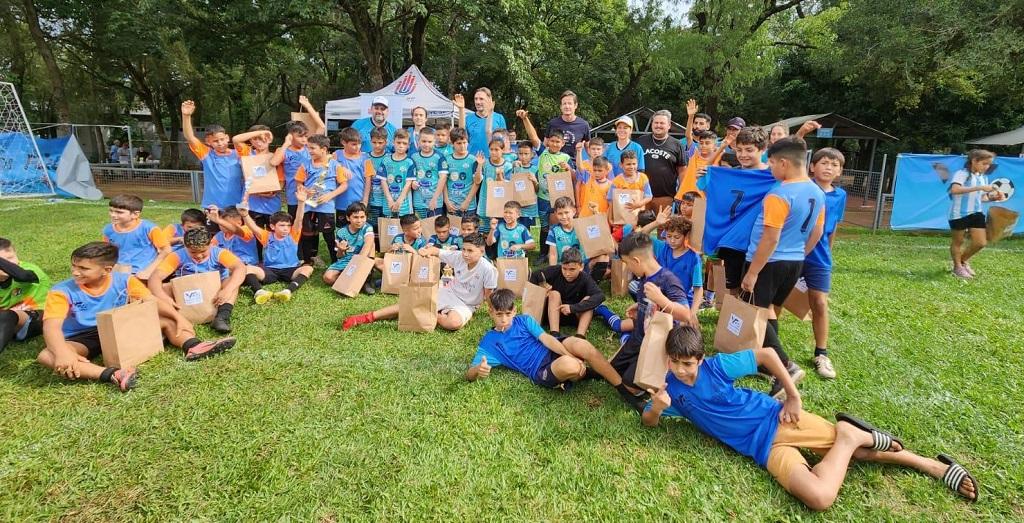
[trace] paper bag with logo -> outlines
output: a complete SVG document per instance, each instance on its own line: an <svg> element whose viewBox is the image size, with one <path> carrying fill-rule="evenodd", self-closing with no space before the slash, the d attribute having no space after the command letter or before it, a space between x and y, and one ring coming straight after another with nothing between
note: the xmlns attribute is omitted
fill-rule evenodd
<svg viewBox="0 0 1024 523"><path fill-rule="evenodd" d="M384 257L381 293L398 294L400 287L408 283L410 276L410 267L412 254L404 252L399 253L387 252Z"/></svg>
<svg viewBox="0 0 1024 523"><path fill-rule="evenodd" d="M174 300L180 307L180 314L194 324L208 323L214 319L217 307L212 303L221 286L220 272L210 271L183 276L172 279L170 283Z"/></svg>
<svg viewBox="0 0 1024 523"><path fill-rule="evenodd" d="M435 256L427 256L413 255L412 258L409 281L412 284L421 284L438 283L440 280L440 269L441 263L439 257Z"/></svg>
<svg viewBox="0 0 1024 523"><path fill-rule="evenodd" d="M527 281L523 289L522 306L522 312L530 316L540 324L544 315L544 310L546 303L547 294L549 287L541 285L536 285Z"/></svg>
<svg viewBox="0 0 1024 523"><path fill-rule="evenodd" d="M560 197L567 197L576 205L574 189L571 173L562 171L548 174L546 180L548 188L549 200L553 206L554 202Z"/></svg>
<svg viewBox="0 0 1024 523"><path fill-rule="evenodd" d="M707 206L706 200L700 196L694 199L691 219L692 227L688 237L689 243L692 249L699 253L703 253L703 239Z"/></svg>
<svg viewBox="0 0 1024 523"><path fill-rule="evenodd" d="M511 178L514 188L514 194L513 199L523 206L533 205L537 203L537 197L536 190L530 178L530 173L526 172L519 172L513 174Z"/></svg>
<svg viewBox="0 0 1024 523"><path fill-rule="evenodd" d="M452 214L448 214L448 217L450 225L450 229L453 233L457 233L461 234L461 229L462 217Z"/></svg>
<svg viewBox="0 0 1024 523"><path fill-rule="evenodd" d="M610 265L611 273L611 284L610 284L612 296L626 296L628 293L628 285L633 276L627 268L622 260L618 258L613 258Z"/></svg>
<svg viewBox="0 0 1024 523"><path fill-rule="evenodd" d="M768 310L754 305L731 295L726 295L723 303L715 333L713 348L722 352L732 353L749 349L760 348L763 342L766 330L768 317Z"/></svg>
<svg viewBox="0 0 1024 523"><path fill-rule="evenodd" d="M638 358L633 382L638 388L658 390L665 384L668 370L665 346L668 334L673 326L673 319L670 314L663 312L654 312L645 328L645 332Z"/></svg>
<svg viewBox="0 0 1024 523"><path fill-rule="evenodd" d="M374 267L374 259L370 257L357 254L350 259L344 270L342 270L332 287L333 290L347 297L356 297L361 291L365 283L367 278Z"/></svg>
<svg viewBox="0 0 1024 523"><path fill-rule="evenodd" d="M620 225L627 224L636 225L639 208L630 211L625 204L642 201L643 197L643 192L638 190L612 189L612 216L613 224Z"/></svg>
<svg viewBox="0 0 1024 523"><path fill-rule="evenodd" d="M438 292L439 287L438 283L422 284L411 284L400 286L398 302L399 307L398 320L398 330L408 332L431 332L435 330L437 322Z"/></svg>
<svg viewBox="0 0 1024 523"><path fill-rule="evenodd" d="M293 121L299 121L305 123L306 126L310 135L316 133L318 126L312 114L302 111L298 112L290 112L292 122Z"/></svg>
<svg viewBox="0 0 1024 523"><path fill-rule="evenodd" d="M498 288L509 289L513 291L518 298L523 295L525 284L527 283L530 272L529 271L528 258L523 257L519 258L500 258L497 260L498 282Z"/></svg>
<svg viewBox="0 0 1024 523"><path fill-rule="evenodd" d="M805 280L801 277L797 282L792 290L789 294L784 302L783 307L799 319L803 321L811 321L811 311L809 303L808 287Z"/></svg>
<svg viewBox="0 0 1024 523"><path fill-rule="evenodd" d="M489 180L486 182L487 188L486 217L499 218L503 217L504 207L507 202L512 201L514 189L513 182L507 181Z"/></svg>
<svg viewBox="0 0 1024 523"><path fill-rule="evenodd" d="M281 190L281 186L276 167L270 165L270 159L273 155L267 152L262 154L249 156L242 156L240 161L244 177L245 192L251 194L267 192L275 192Z"/></svg>
<svg viewBox="0 0 1024 523"><path fill-rule="evenodd" d="M419 220L421 225L421 236L427 240L436 233L435 226L435 221L438 216L431 216L433 217L422 218Z"/></svg>
<svg viewBox="0 0 1024 523"><path fill-rule="evenodd" d="M395 236L401 234L400 220L395 218L382 218L378 218L378 228L376 232L379 232L380 242L380 250L384 252L392 250L391 245Z"/></svg>
<svg viewBox="0 0 1024 523"><path fill-rule="evenodd" d="M1013 231L1017 224L1019 219L1019 213L1003 207L997 206L993 206L989 209L987 221L987 238L988 242L993 243L1013 234Z"/></svg>
<svg viewBox="0 0 1024 523"><path fill-rule="evenodd" d="M584 252L588 258L594 258L602 255L614 253L616 248L607 220L607 216L603 214L595 214L591 216L574 219L574 229Z"/></svg>
<svg viewBox="0 0 1024 523"><path fill-rule="evenodd" d="M103 358L104 366L121 368L136 366L146 361L163 350L163 340L156 301L129 303L129 304L99 313L96 317Z"/></svg>

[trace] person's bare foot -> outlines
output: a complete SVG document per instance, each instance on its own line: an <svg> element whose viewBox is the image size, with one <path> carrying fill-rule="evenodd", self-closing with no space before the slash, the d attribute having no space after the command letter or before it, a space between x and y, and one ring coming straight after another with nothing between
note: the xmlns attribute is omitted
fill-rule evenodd
<svg viewBox="0 0 1024 523"><path fill-rule="evenodd" d="M851 442L860 448L871 448L875 443L872 433L861 429L851 423L844 421L840 421L835 424L837 442L841 440ZM903 450L902 445L897 441L893 439L887 452L898 452Z"/></svg>
<svg viewBox="0 0 1024 523"><path fill-rule="evenodd" d="M970 501L976 501L978 497L978 486L974 479L966 469L948 456L940 454L937 460L928 460L931 462L929 468L928 473L935 478L940 480L949 488Z"/></svg>

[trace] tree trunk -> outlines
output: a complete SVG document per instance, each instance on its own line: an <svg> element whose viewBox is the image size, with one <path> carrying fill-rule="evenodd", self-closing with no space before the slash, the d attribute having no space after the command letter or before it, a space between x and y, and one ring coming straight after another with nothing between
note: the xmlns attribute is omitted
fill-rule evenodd
<svg viewBox="0 0 1024 523"><path fill-rule="evenodd" d="M430 13L423 15L418 15L415 19L412 29L411 42L411 63L416 65L422 68L423 61L425 56L425 52L426 34Z"/></svg>
<svg viewBox="0 0 1024 523"><path fill-rule="evenodd" d="M45 34L40 26L38 14L32 0L24 0L23 4L25 17L31 36L38 49L45 66L53 90L52 97L57 113L58 123L70 123L71 118L70 109L65 93L62 75L48 41L49 35Z"/></svg>
<svg viewBox="0 0 1024 523"><path fill-rule="evenodd" d="M362 2L339 1L339 7L348 14L354 30L349 32L356 40L367 66L367 73L370 83L369 89L376 90L384 87L383 36L383 28L379 23L382 13L378 13L377 20L371 19L367 6Z"/></svg>

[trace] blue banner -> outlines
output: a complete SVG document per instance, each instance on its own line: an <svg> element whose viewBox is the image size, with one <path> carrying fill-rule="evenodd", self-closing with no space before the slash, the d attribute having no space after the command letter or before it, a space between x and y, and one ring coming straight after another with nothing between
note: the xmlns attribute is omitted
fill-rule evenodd
<svg viewBox="0 0 1024 523"><path fill-rule="evenodd" d="M911 230L920 229L949 230L948 217L951 201L948 191L950 180L955 173L965 167L966 155L899 154L897 158L893 209L890 223L893 230ZM1011 193L1007 200L985 205L996 205L1024 214L1024 196L1017 196L1013 190L1016 185L1024 185L1024 158L1008 157L997 157L988 175L990 184L999 185L1002 191ZM1015 228L1014 233L1024 233L1024 220L1020 220Z"/></svg>
<svg viewBox="0 0 1024 523"><path fill-rule="evenodd" d="M743 251L747 250L750 239L751 230L762 207L761 203L764 197L777 182L769 170L744 170L720 167L709 167L706 174L707 182L705 189L707 204L703 242L704 253L714 253L720 246Z"/></svg>
<svg viewBox="0 0 1024 523"><path fill-rule="evenodd" d="M48 175L55 188L56 184L56 169L69 137L48 140L40 139L36 140L47 169L46 173L40 172L32 141L23 133L5 132L0 134L0 193L5 195L18 194L31 194L35 193L50 194L51 190L44 177Z"/></svg>

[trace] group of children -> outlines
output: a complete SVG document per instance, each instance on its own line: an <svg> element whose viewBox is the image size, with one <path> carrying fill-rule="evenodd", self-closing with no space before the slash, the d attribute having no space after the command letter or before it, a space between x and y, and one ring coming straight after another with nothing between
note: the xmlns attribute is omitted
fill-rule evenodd
<svg viewBox="0 0 1024 523"><path fill-rule="evenodd" d="M777 313L799 279L806 282L813 318L816 370L825 378L836 377L827 350L832 237L845 205L845 192L832 184L842 171L843 155L833 148L816 151L807 166L807 147L799 137L780 138L770 148L765 130L748 126L719 145L709 131L697 131L692 186L681 184L674 206L648 210L651 188L634 150L616 151L617 162L608 159L599 138L578 146L575 160L562 152L563 134L549 131L541 143L525 111L517 112L530 138L512 151L506 130L495 130L488 139L488 155L469 156L466 130L417 127L415 152L410 155L410 132L398 129L390 145L383 129L370 132L371 152L363 154L360 134L351 127L340 132L340 149L332 154L321 124L312 134L303 122L289 122L284 143L269 160L278 170L287 210L281 210L281 194L249 194L239 166L240 157L270 152L271 130L259 125L231 139L221 127L209 126L203 142L191 134L192 102L184 102L182 112L187 139L205 169L203 208L183 211L180 222L163 229L141 218L143 200L129 194L113 197L101 241L78 247L71 255L71 279L52 286L39 267L19 261L10 242L0 239L0 345L42 334L46 343L37 361L66 378L107 381L124 391L134 387L137 370L100 367L91 361L101 353L95 315L133 300L157 302L163 336L194 361L232 348L235 338L201 341L168 292L170 278L213 271L221 277L211 329L229 334L234 305L243 287L250 289L255 303L287 302L313 274L322 235L331 260L321 279L333 285L356 255L374 259L377 270L385 271L378 252L399 251L438 257L444 266L437 302L437 326L458 331L484 303L494 326L481 340L465 376L470 382L488 377L495 367L506 366L544 387L566 390L581 379L602 378L651 426L664 416L681 416L769 470L782 486L813 509L823 510L835 499L851 458L902 464L943 479L951 489L974 501L978 483L948 456L933 461L908 452L899 439L852 416L840 414L835 425L803 410L796 383L805 375L779 341ZM694 200L703 198L713 172L707 169L726 146L734 148L740 170L765 172L779 182L753 203L760 209L747 237L725 242L705 258L700 245L689 245ZM745 351L706 357L698 317L708 304L703 290L709 264L723 263L727 291L770 311L764 343ZM636 225L611 225L617 252L587 259L574 219L609 214L617 190L637 191L624 208L637 214ZM515 292L499 287L498 260L525 257L533 249L541 252L529 283L544 287L546 301L540 320L517 312ZM671 316L674 325L665 341L669 370L662 387L647 390L633 383L649 320L658 310ZM628 288L633 303L619 314L608 305L599 282L609 278L613 261L633 276ZM532 185L537 202L506 201L498 214L487 204L489 183L517 180ZM619 350L608 359L587 338L595 317L621 335ZM341 330L399 316L397 304L343 319ZM769 394L733 387L734 380L759 371L773 378ZM400 233L387 245L373 226L382 218L398 218ZM567 172L573 181L569 194L552 198L547 178ZM812 469L799 451L805 447L823 457ZM422 219L431 218L434 234L425 238ZM372 276L362 290L369 295L377 290ZM538 220L540 246L530 231ZM263 286L284 283L275 293Z"/></svg>

